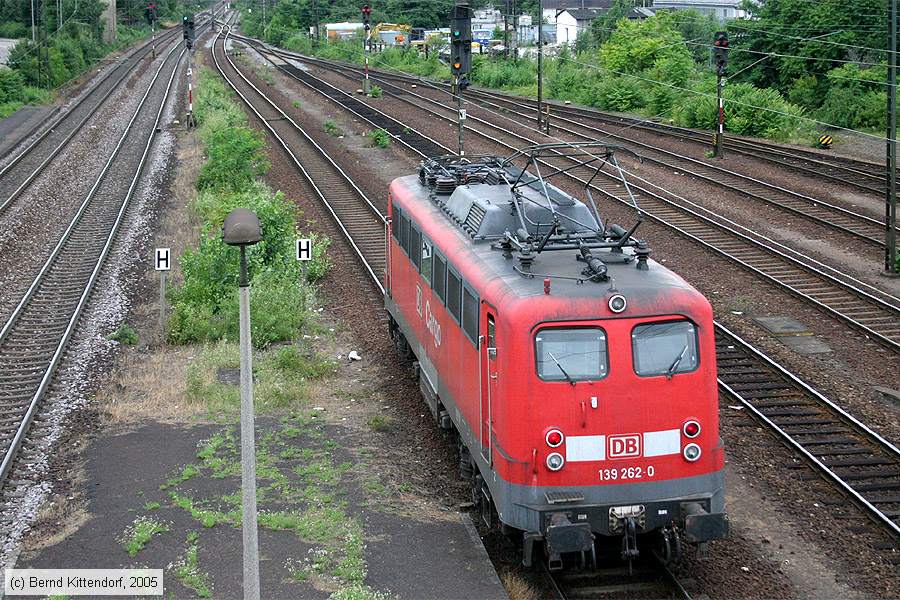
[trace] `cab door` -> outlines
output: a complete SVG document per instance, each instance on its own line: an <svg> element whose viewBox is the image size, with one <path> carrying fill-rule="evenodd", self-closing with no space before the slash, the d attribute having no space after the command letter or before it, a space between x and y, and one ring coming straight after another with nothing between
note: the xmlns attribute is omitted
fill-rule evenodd
<svg viewBox="0 0 900 600"><path fill-rule="evenodd" d="M498 351L496 332L496 312L493 308L483 304L482 324L484 335L480 337L480 349L481 367L480 371L481 387L480 418L480 436L482 454L490 466L492 463L492 445L493 409L497 396L497 388L498 374L497 359Z"/></svg>

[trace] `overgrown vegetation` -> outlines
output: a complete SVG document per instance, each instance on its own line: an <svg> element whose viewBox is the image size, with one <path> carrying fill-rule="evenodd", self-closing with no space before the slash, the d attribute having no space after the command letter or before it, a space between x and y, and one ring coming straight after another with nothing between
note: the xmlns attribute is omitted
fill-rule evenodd
<svg viewBox="0 0 900 600"><path fill-rule="evenodd" d="M169 531L169 526L155 519L144 517L139 517L133 521L132 525L125 531L122 541L123 548L129 556L134 557L147 545L154 536L164 532Z"/></svg>
<svg viewBox="0 0 900 600"><path fill-rule="evenodd" d="M885 81L884 18L870 26L857 11L835 10L832 6L797 0L747 4L751 17L722 23L714 17L692 10L666 11L644 21L626 18L636 3L632 0L615 0L611 8L594 21L572 46L544 59L546 96L605 109L659 117L682 126L713 129L716 123L715 76L709 55L715 31L727 29L731 40L727 84L724 89L727 128L735 133L779 139L814 139L824 127L815 120L848 128L880 131L885 122ZM478 85L530 95L536 94L536 69L533 59L505 60L475 55L471 80ZM313 45L311 38L283 26L276 16L265 28L255 14L256 35L299 52L358 63L363 62L362 38ZM437 43L426 59L411 48L390 48L369 58L375 67L395 69L430 78L449 79L449 69L438 60ZM878 13L877 0L863 0L870 14ZM281 5L304 5L305 0L281 0ZM300 15L296 23L306 23Z"/></svg>
<svg viewBox="0 0 900 600"><path fill-rule="evenodd" d="M293 205L281 192L274 192L257 178L265 174L269 166L265 157L261 135L247 126L245 115L232 101L222 82L211 72L204 69L200 73L195 112L208 161L202 167L198 182L199 194L191 206L202 224L198 248L186 251L179 260L184 281L169 290L172 313L169 323L169 339L176 343L204 342L238 337L238 306L239 250L224 243L221 238L221 226L226 215L235 208L244 207L256 213L263 225L263 241L247 249L251 283L252 340L256 347L263 348L274 342L294 339L309 319L309 313L298 308L307 304L308 284L323 276L328 265L325 253L330 240L313 234L304 235L313 239L314 255L307 268L304 282L301 267L294 257L294 243L299 235Z"/></svg>
<svg viewBox="0 0 900 600"><path fill-rule="evenodd" d="M38 104L48 102L52 96L49 92L83 73L112 51L128 45L149 34L149 26L144 20L144 4L128 3L121 12L116 44L107 44L102 41L103 24L100 17L104 7L101 3L81 0L62 0L58 12L56 3L44 2L39 4L36 16L36 42L31 40L31 5L19 0L1 0L0 5L0 37L20 39L10 52L8 63L9 69L0 68L0 118L7 116L25 104ZM194 3L188 10L185 3L173 0L156 1L160 21L177 21L182 13L198 11Z"/></svg>

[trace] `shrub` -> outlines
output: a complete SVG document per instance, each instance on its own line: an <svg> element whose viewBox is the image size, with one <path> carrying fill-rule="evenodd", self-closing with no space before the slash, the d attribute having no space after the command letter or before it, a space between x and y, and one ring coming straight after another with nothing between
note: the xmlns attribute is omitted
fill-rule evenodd
<svg viewBox="0 0 900 600"><path fill-rule="evenodd" d="M200 342L237 337L239 319L237 293L240 250L221 241L220 228L226 215L235 208L244 206L259 217L263 230L263 241L247 249L251 284L252 339L255 346L261 348L273 342L295 338L309 315L303 309L307 292L301 287L302 270L299 262L294 259L294 243L298 236L294 205L280 192L274 193L264 184L255 180L267 167L261 141L255 133L243 125L245 121L223 86L209 82L197 103L202 123L200 132L208 157L198 181L199 194L190 205L202 222L202 232L197 248L183 253L180 259L183 281L180 286L171 288L168 293L172 308L169 324L169 340L178 343ZM326 238L313 235L314 253L306 272L307 282L323 276L328 266L326 251L330 241Z"/></svg>
<svg viewBox="0 0 900 600"><path fill-rule="evenodd" d="M378 86L372 86L370 89L368 96L374 98L378 98L382 96L383 94L383 89Z"/></svg>
<svg viewBox="0 0 900 600"><path fill-rule="evenodd" d="M503 61L477 56L473 66L472 81L477 84L487 87L512 89L530 86L536 82L536 72L532 61Z"/></svg>
<svg viewBox="0 0 900 600"><path fill-rule="evenodd" d="M381 148L387 148L390 144L390 133L383 129L369 131L368 136L371 140L373 146Z"/></svg>
<svg viewBox="0 0 900 600"><path fill-rule="evenodd" d="M326 120L324 123L324 129L327 134L337 137L343 135L343 131L339 128L333 120Z"/></svg>
<svg viewBox="0 0 900 600"><path fill-rule="evenodd" d="M129 325L126 323L122 323L109 337L110 340L116 341L124 345L133 345L137 344L139 340L137 332Z"/></svg>

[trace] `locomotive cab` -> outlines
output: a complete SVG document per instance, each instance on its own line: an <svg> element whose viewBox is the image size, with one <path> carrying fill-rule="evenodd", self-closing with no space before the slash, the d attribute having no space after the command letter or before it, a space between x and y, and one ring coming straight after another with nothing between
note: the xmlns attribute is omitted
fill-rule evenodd
<svg viewBox="0 0 900 600"><path fill-rule="evenodd" d="M399 178L391 185L385 303L396 342L416 357L423 394L439 424L460 433L462 471L473 478L475 500L486 524L498 523L523 532L525 564L531 564L537 546L542 545L552 568L560 567L565 554L593 557L598 538L622 539L622 557L629 560L638 555L640 534L656 534L668 559L677 556L680 540L701 544L727 534L724 506L724 446L719 436L714 327L710 303L684 280L650 258L649 246L634 235L640 220L629 229L603 222L588 190L586 204L531 173L552 148L540 145L506 159L492 157L427 159L416 177ZM617 168L612 150L594 143L565 146L585 153L584 165L598 159Z"/></svg>

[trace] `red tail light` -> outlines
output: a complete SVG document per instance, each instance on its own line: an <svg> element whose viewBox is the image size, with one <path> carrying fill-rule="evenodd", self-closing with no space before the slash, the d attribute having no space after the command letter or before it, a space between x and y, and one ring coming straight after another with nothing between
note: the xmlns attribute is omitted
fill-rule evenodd
<svg viewBox="0 0 900 600"><path fill-rule="evenodd" d="M685 436L692 439L697 437L701 433L701 428L700 423L694 420L690 420L685 423L683 427L683 432Z"/></svg>
<svg viewBox="0 0 900 600"><path fill-rule="evenodd" d="M554 429L549 431L546 435L546 441L547 445L553 448L559 447L564 441L564 436L560 430Z"/></svg>

